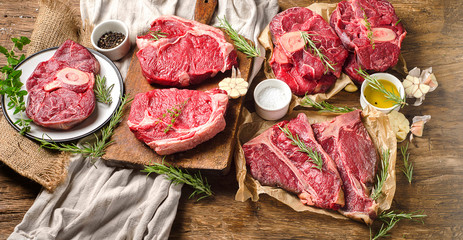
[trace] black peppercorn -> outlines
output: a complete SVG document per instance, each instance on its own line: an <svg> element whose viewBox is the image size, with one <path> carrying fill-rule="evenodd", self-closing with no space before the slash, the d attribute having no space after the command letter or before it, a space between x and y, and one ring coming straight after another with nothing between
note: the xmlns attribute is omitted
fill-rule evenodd
<svg viewBox="0 0 463 240"><path fill-rule="evenodd" d="M98 41L97 44L98 47L104 49L108 49L116 47L121 44L124 40L125 39L125 35L121 33L117 32L113 32L111 31L102 35Z"/></svg>

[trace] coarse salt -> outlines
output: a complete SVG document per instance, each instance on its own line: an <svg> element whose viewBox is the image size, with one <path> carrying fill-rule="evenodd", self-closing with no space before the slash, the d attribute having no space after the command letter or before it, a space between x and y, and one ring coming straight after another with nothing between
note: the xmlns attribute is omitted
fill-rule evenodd
<svg viewBox="0 0 463 240"><path fill-rule="evenodd" d="M281 108L285 106L285 101L288 97L287 95L282 89L274 87L265 87L265 88L261 90L258 94L258 101L261 106L268 109L275 110Z"/></svg>

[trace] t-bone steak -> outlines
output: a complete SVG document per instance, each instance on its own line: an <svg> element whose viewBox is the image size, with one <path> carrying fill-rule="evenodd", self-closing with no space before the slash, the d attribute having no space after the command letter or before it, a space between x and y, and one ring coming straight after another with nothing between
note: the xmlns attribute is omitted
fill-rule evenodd
<svg viewBox="0 0 463 240"><path fill-rule="evenodd" d="M373 199L369 198L369 189L374 183L378 159L378 155L375 147L368 133L361 120L361 111L357 110L352 112L341 115L328 122L318 123L312 125L316 138L323 148L335 162L338 170L343 182L343 188L345 196L345 206L339 210L341 213L351 218L358 220L362 220L369 224L375 219L378 206Z"/></svg>
<svg viewBox="0 0 463 240"><path fill-rule="evenodd" d="M69 129L88 118L95 108L95 97L93 89L94 81L94 75L99 72L100 66L96 58L84 47L68 39L58 48L53 56L49 60L39 63L33 73L28 79L26 83L26 87L29 94L26 110L26 115L37 124L47 128L60 129Z"/></svg>
<svg viewBox="0 0 463 240"><path fill-rule="evenodd" d="M139 50L137 54L144 77L152 84L155 83L166 86L184 87L195 84L198 84L207 79L216 75L219 71L224 72L237 65L237 54L232 44L227 42L222 31L218 29L195 21L187 20L174 16L163 16L158 18L151 24L150 33L137 37L137 43ZM158 40L153 37L153 35L157 36Z"/></svg>
<svg viewBox="0 0 463 240"><path fill-rule="evenodd" d="M270 23L269 27L275 47L270 63L276 78L282 80L288 84L294 94L298 95L322 93L327 91L341 75L343 64L348 55L339 38L327 22L319 15L306 8L298 7L294 7L286 10L276 15ZM309 37L316 47L315 50L301 38L301 32L309 33ZM323 55L326 61L322 61L320 55ZM332 67L331 70L326 62L328 62ZM318 50L320 54L316 53Z"/></svg>
<svg viewBox="0 0 463 240"><path fill-rule="evenodd" d="M249 168L251 175L263 185L280 187L290 192L297 194L302 203L328 209L337 210L344 205L344 195L342 189L342 182L337 170L335 164L329 155L325 152L320 144L316 141L311 127L305 114L300 113L296 118L289 121L280 122L253 139L244 144L243 148L247 164ZM295 136L297 135L300 140L304 142L306 146L319 153L323 161L323 166L321 170L314 168L315 165L307 154L300 151L299 147L292 144L292 142L279 127L286 128Z"/></svg>
<svg viewBox="0 0 463 240"><path fill-rule="evenodd" d="M225 91L214 89L205 92L197 90L192 90L171 88L169 89L157 89L144 93L140 93L136 95L131 107L129 118L127 123L131 131L135 134L136 138L144 142L153 149L160 155L166 155L191 149L215 136L218 133L224 130L226 123L224 117L228 103L228 97Z"/></svg>
<svg viewBox="0 0 463 240"><path fill-rule="evenodd" d="M406 32L402 24L397 16L393 7L387 0L350 0L338 2L336 10L332 14L330 20L330 24L335 30L344 45L353 55L346 64L345 71L351 78L359 83L363 82L363 78L356 73L359 65L363 70L384 71L397 64L403 39L405 38Z"/></svg>

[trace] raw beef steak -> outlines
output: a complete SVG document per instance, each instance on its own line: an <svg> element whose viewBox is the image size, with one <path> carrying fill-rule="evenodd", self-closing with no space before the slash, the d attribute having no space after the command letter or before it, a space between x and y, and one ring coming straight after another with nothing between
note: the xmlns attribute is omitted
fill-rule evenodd
<svg viewBox="0 0 463 240"><path fill-rule="evenodd" d="M358 220L362 220L369 224L376 218L376 213L378 206L373 199L369 197L369 188L373 185L375 180L376 166L379 159L374 145L368 133L361 120L361 111L357 110L352 112L341 115L328 122L319 123L311 125L318 141L335 162L338 170L343 182L343 188L345 196L345 206L339 210L341 213L351 218Z"/></svg>
<svg viewBox="0 0 463 240"><path fill-rule="evenodd" d="M223 91L218 89L214 89L204 92L196 90L182 90L172 88L168 89L157 89L144 93L140 93L136 95L131 107L129 118L127 123L130 129L138 139L144 142L153 149L160 155L166 155L191 149L215 136L218 133L224 130L226 123L224 117L228 102L228 95Z"/></svg>
<svg viewBox="0 0 463 240"><path fill-rule="evenodd" d="M220 71L224 72L232 67L237 65L237 55L232 44L227 42L224 35L221 30L195 21L186 20L175 16L163 16L158 18L151 24L150 33L137 37L137 43L139 50L137 54L143 74L149 83L156 83L161 85L170 86L183 87L200 83L204 80L214 76ZM160 32L165 35L157 40L153 39L153 34Z"/></svg>
<svg viewBox="0 0 463 240"><path fill-rule="evenodd" d="M328 154L324 151L321 145L315 140L312 129L305 114L300 113L294 120L280 122L253 139L243 145L244 153L251 175L263 185L280 187L290 192L296 193L300 199L302 203L328 209L332 209L336 210L344 205L344 195L341 187L342 183L335 164ZM295 137L296 133L302 141L309 147L320 154L323 160L323 167L321 171L314 168L315 164L311 162L307 154L299 151L300 148L292 144L292 141L281 131L279 127L288 128Z"/></svg>
<svg viewBox="0 0 463 240"><path fill-rule="evenodd" d="M325 92L335 83L336 79L340 77L343 65L348 53L344 48L339 38L327 22L319 15L306 8L296 7L284 11L276 15L270 23L269 27L272 34L272 39L275 46L270 63L276 78L282 80L288 84L294 94L299 95L321 93ZM308 33L315 46L331 65L334 69L330 69L326 64L309 44L305 44L301 37L301 31Z"/></svg>
<svg viewBox="0 0 463 240"><path fill-rule="evenodd" d="M95 98L93 90L94 80L94 75L99 72L100 66L95 57L84 47L68 39L63 45L58 48L53 57L46 61L39 63L34 71L27 81L26 85L29 95L26 110L27 116L37 124L47 128L60 129L69 129L89 117L95 107Z"/></svg>
<svg viewBox="0 0 463 240"><path fill-rule="evenodd" d="M406 32L399 20L392 5L387 0L349 0L339 2L336 9L332 14L330 19L330 23L340 38L345 47L354 55L346 66L346 73L354 80L360 83L364 80L360 75L356 74L356 70L351 70L360 65L364 70L383 71L397 64L402 42L406 34Z"/></svg>

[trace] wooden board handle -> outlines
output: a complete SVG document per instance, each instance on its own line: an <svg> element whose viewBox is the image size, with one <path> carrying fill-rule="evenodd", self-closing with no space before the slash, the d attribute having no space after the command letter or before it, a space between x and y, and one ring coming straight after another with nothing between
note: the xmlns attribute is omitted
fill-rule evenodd
<svg viewBox="0 0 463 240"><path fill-rule="evenodd" d="M194 20L199 22L201 23L208 24L211 20L217 6L217 0L197 0L196 3L195 9Z"/></svg>

